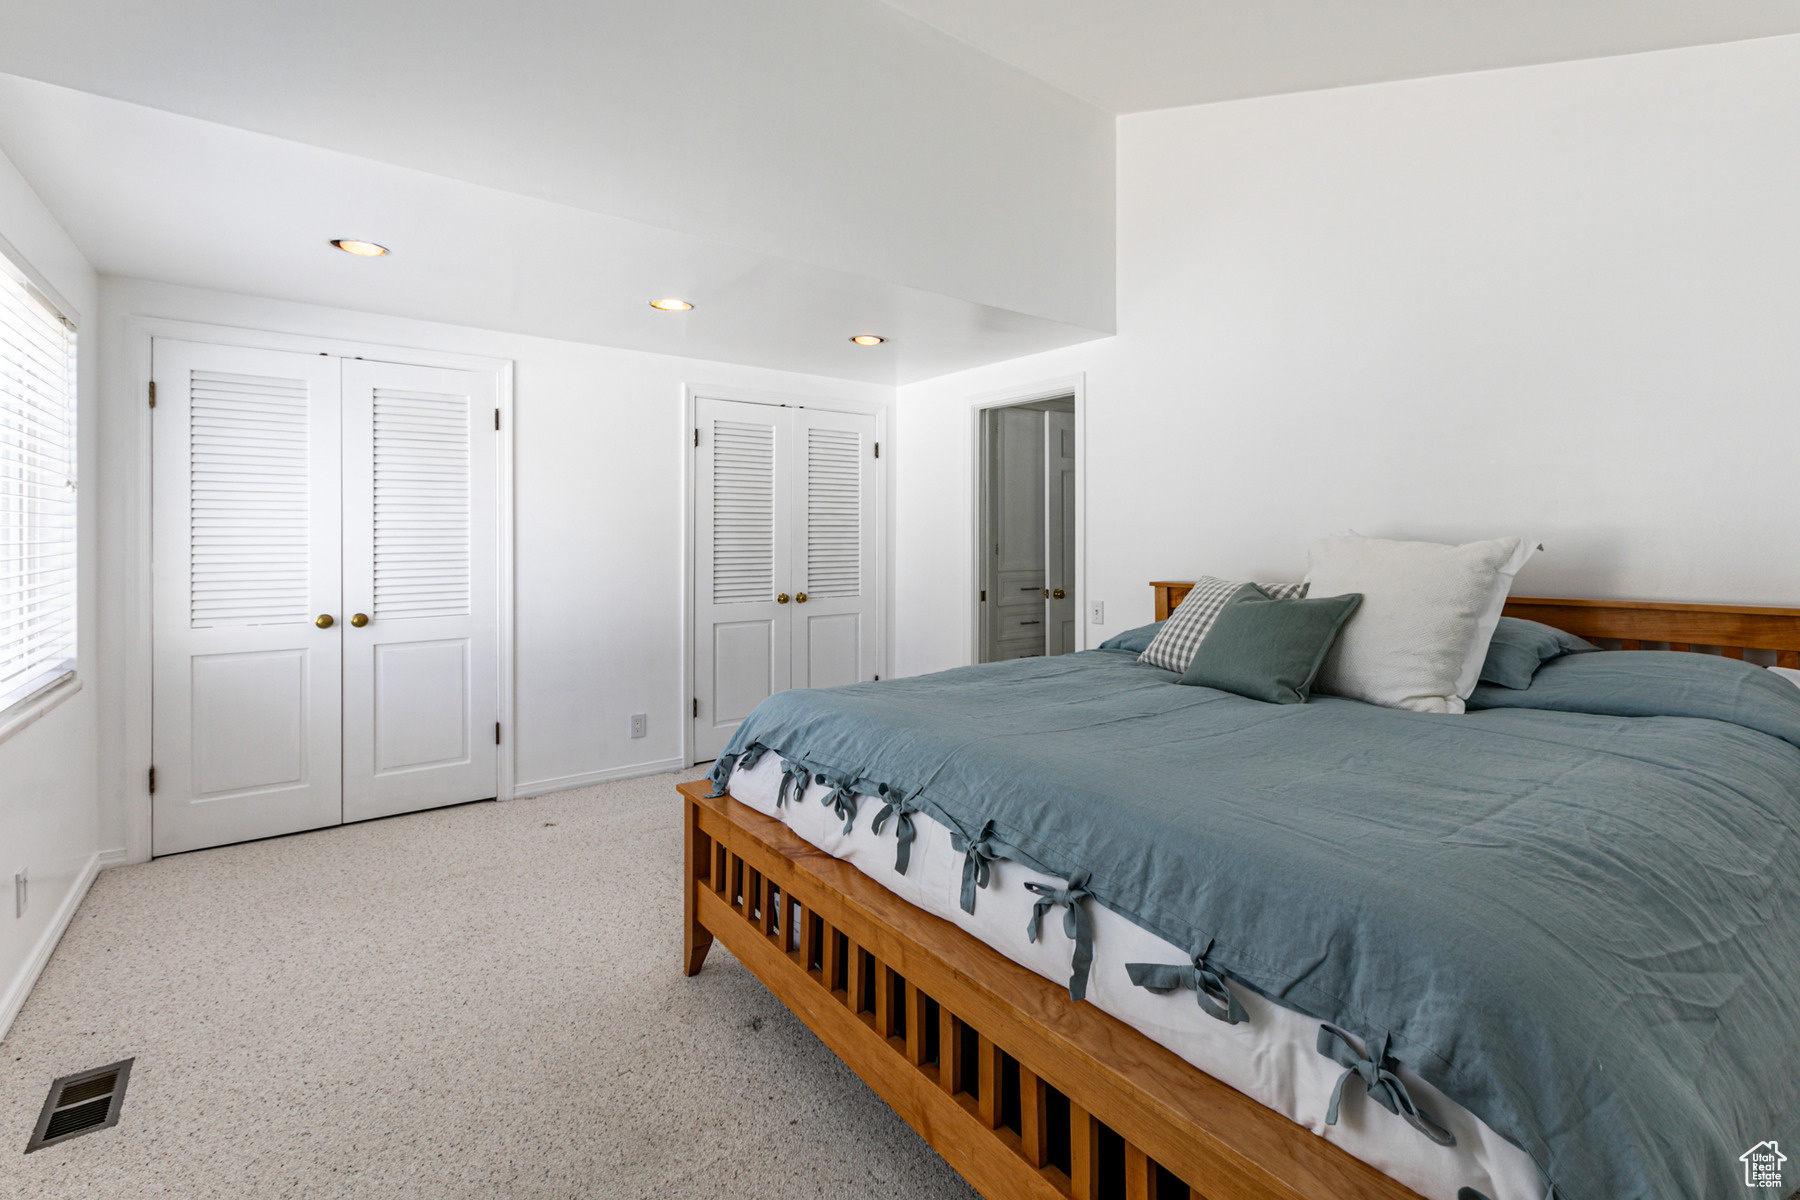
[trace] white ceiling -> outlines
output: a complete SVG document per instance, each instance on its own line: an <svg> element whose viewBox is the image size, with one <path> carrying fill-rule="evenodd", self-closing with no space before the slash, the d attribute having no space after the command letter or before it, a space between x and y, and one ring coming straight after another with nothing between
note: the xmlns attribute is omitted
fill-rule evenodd
<svg viewBox="0 0 1800 1200"><path fill-rule="evenodd" d="M1103 331L1113 323L1113 121L1103 112L872 0L15 0L0 0L0 72L641 223L764 254Z"/></svg>
<svg viewBox="0 0 1800 1200"><path fill-rule="evenodd" d="M891 384L908 382L1092 338L1093 331L970 301L723 244L595 212L11 76L0 74L0 145L101 273L462 325ZM346 236L376 240L394 251L384 259L358 259L329 247L329 238ZM698 306L684 315L651 310L650 298L678 295ZM873 331L891 339L879 348L854 347L849 337Z"/></svg>
<svg viewBox="0 0 1800 1200"><path fill-rule="evenodd" d="M1800 32L1800 5L1791 0L889 0L896 8L1106 111L1119 114L1264 95L1649 51Z"/></svg>
<svg viewBox="0 0 1800 1200"><path fill-rule="evenodd" d="M1272 0L1227 6L1217 0L591 0L267 0L0 0L0 142L100 271L324 305L888 383L903 383L1089 339L1114 327L1114 112L1800 31L1800 0ZM359 262L324 246L344 234L391 243L389 259ZM683 293L700 308L676 318L647 309L650 296ZM848 335L869 330L892 339L873 352L849 346Z"/></svg>

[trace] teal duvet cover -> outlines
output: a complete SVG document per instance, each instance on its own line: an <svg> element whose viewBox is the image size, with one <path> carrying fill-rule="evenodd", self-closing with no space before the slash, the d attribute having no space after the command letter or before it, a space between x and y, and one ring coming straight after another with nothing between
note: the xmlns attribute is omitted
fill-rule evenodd
<svg viewBox="0 0 1800 1200"><path fill-rule="evenodd" d="M1280 706L1193 686L1119 651L1095 651L770 697L744 721L713 773L721 788L738 758L774 752L839 788L885 799L897 839L920 810L961 832L967 859L965 905L978 904L984 859L1010 858L1064 879L1087 878L1063 902L1100 902L1196 956L1196 964L1360 1037L1374 1056L1358 1073L1382 1086L1380 1046L1532 1155L1564 1200L1787 1195L1745 1189L1740 1154L1774 1139L1800 1162L1800 689L1749 664L1691 654L1603 653L1552 660L1526 689L1479 688L1466 715L1413 714L1331 697ZM1349 1068L1360 1057L1344 1041L1329 1048Z"/></svg>

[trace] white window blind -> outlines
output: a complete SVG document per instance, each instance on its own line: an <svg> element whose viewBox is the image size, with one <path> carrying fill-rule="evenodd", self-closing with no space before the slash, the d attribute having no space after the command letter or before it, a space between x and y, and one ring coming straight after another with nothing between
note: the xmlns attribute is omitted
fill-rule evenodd
<svg viewBox="0 0 1800 1200"><path fill-rule="evenodd" d="M16 277L0 259L0 712L74 671L76 651L75 338L74 328L33 288Z"/></svg>

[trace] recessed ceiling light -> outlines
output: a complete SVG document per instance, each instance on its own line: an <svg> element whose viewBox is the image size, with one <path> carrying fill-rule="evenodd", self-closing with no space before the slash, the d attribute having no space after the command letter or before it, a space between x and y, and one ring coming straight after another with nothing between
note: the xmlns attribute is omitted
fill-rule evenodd
<svg viewBox="0 0 1800 1200"><path fill-rule="evenodd" d="M856 344L862 346L875 346L883 343L885 339L883 337L871 334L855 335L850 340Z"/></svg>
<svg viewBox="0 0 1800 1200"><path fill-rule="evenodd" d="M389 253L388 248L368 241L353 239L332 239L331 244L341 250L354 255L368 257L374 257L383 256Z"/></svg>
<svg viewBox="0 0 1800 1200"><path fill-rule="evenodd" d="M659 310L673 312L682 312L691 310L694 306L690 303L677 298L662 298L650 302L650 306Z"/></svg>

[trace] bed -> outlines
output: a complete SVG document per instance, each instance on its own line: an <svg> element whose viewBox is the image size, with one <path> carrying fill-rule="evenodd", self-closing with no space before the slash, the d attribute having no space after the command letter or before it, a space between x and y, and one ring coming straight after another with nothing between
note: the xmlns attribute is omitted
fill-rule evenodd
<svg viewBox="0 0 1800 1200"><path fill-rule="evenodd" d="M687 846L685 873L687 970L697 972L716 936L975 1186L987 1196L1399 1197L1416 1194L1351 1152L1202 1070L1161 1041L1091 1003L1071 1001L1068 987L1022 952L1001 952L955 922L911 902L820 829L803 838L782 816L778 793L772 815L701 784L684 785ZM1628 648L1720 646L1727 656L1768 651L1781 666L1800 665L1800 610L1513 599L1507 611ZM1055 906L1054 897L1039 923L1046 944L1078 905ZM1183 584L1155 585L1159 619L1180 602ZM872 786L862 799L866 829L880 799ZM823 811L798 780L795 802ZM1345 1042L1347 1057L1372 1057L1370 1047ZM899 818L890 813L885 836L891 853ZM851 830L858 814L854 797L847 804Z"/></svg>

